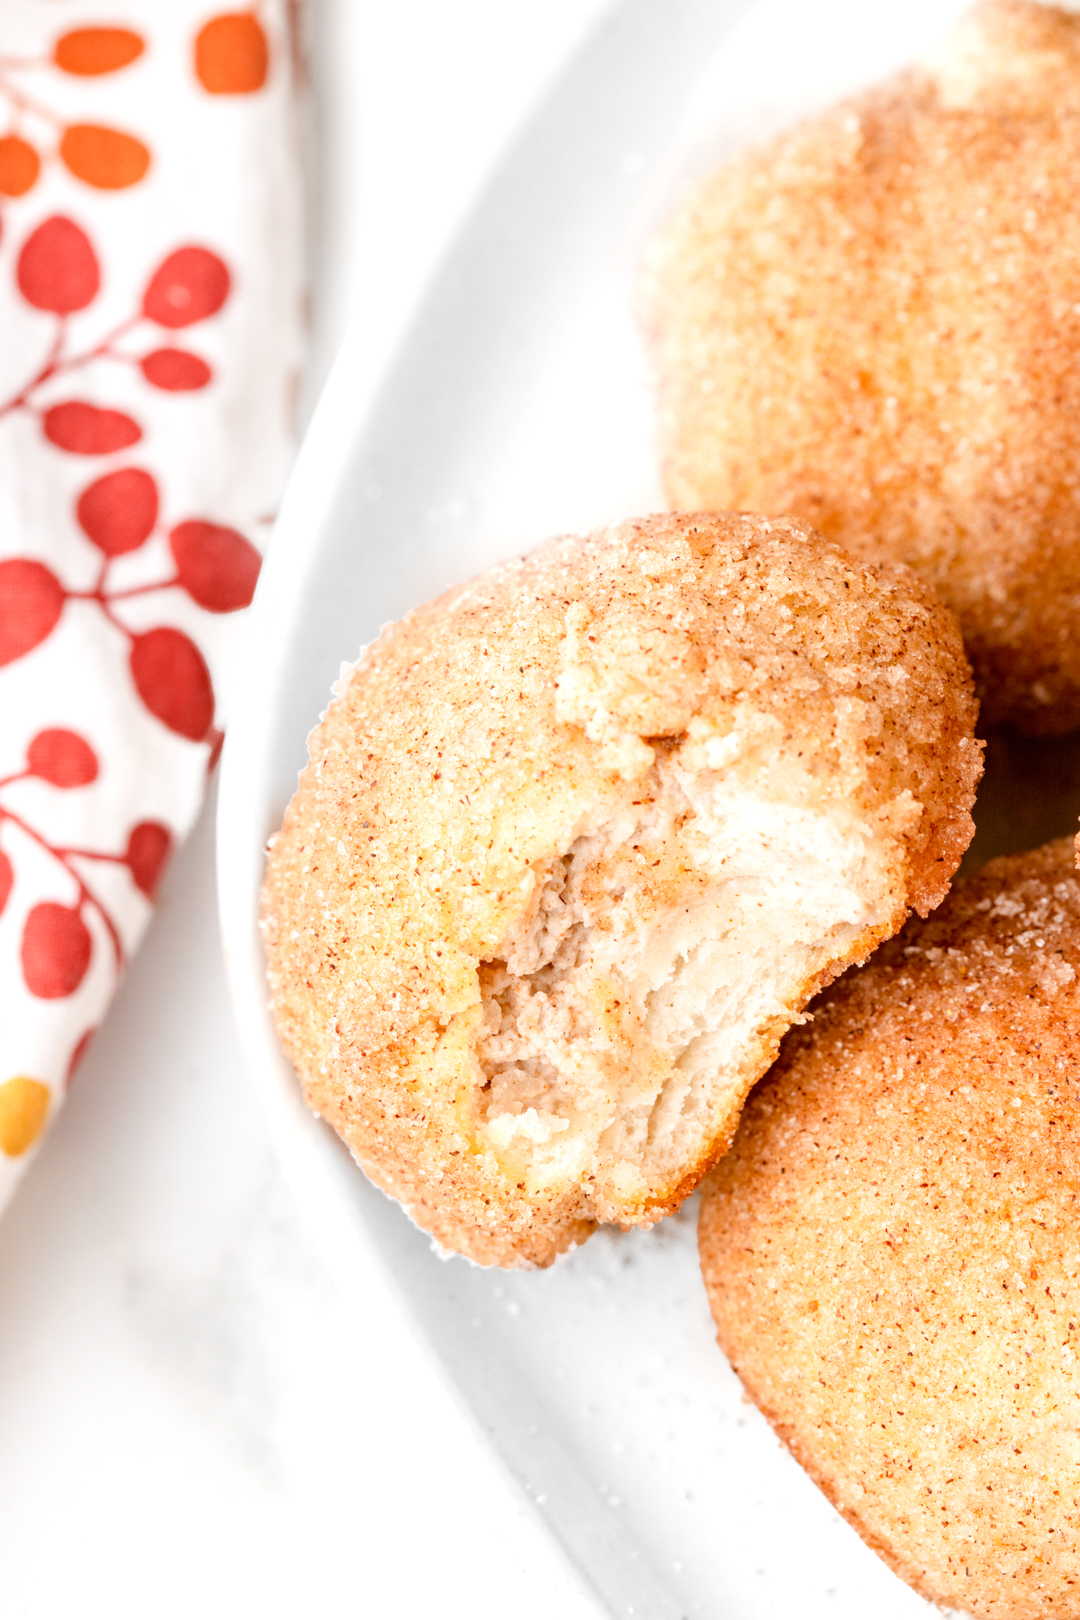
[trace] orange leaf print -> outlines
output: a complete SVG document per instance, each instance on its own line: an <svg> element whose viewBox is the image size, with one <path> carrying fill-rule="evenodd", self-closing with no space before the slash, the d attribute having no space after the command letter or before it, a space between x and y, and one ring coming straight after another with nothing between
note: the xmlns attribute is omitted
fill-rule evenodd
<svg viewBox="0 0 1080 1620"><path fill-rule="evenodd" d="M71 30L58 39L54 48L53 59L56 66L66 73L79 76L96 76L117 71L137 59L145 48L143 39L138 33L124 28L106 27L88 27Z"/></svg>
<svg viewBox="0 0 1080 1620"><path fill-rule="evenodd" d="M204 89L215 95L249 94L260 90L266 81L268 66L268 44L263 28L252 12L219 15L206 22L195 39L195 72Z"/></svg>
<svg viewBox="0 0 1080 1620"><path fill-rule="evenodd" d="M24 1076L16 1076L0 1084L0 1150L9 1157L19 1156L29 1148L41 1133L49 1110L50 1094L48 1086L41 1082Z"/></svg>
<svg viewBox="0 0 1080 1620"><path fill-rule="evenodd" d="M0 194L12 197L22 196L32 188L38 177L41 165L39 156L35 148L22 138L13 134L0 138Z"/></svg>
<svg viewBox="0 0 1080 1620"><path fill-rule="evenodd" d="M80 123L66 128L60 144L60 156L71 173L88 184L100 189L121 189L135 184L143 178L150 164L150 153L147 147L137 138L108 127Z"/></svg>

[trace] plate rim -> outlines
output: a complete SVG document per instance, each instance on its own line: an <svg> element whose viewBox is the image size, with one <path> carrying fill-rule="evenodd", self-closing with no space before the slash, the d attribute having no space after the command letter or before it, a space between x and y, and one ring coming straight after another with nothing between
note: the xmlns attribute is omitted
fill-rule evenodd
<svg viewBox="0 0 1080 1620"><path fill-rule="evenodd" d="M634 49L642 33L683 34L686 84L699 76L702 37L717 47L751 9L755 0L618 0L569 54L519 130L504 147L432 270L384 362L369 374L360 369L369 345L362 321L354 318L317 402L283 498L234 673L221 767L217 820L218 904L228 983L242 1050L283 1174L315 1244L341 1286L353 1292L379 1281L386 1305L407 1322L449 1392L490 1444L507 1478L545 1525L601 1613L627 1614L626 1593L601 1580L525 1485L521 1474L443 1360L439 1349L392 1275L370 1229L358 1216L347 1182L360 1174L326 1125L307 1108L270 1020L258 914L268 828L268 784L275 737L273 716L292 647L291 629L345 481L380 422L381 406L412 362L447 288L464 284L501 193L542 156L553 119L589 75ZM644 1570L624 1531L612 1515L612 1555L636 1561L637 1615L674 1620L685 1611L667 1583Z"/></svg>

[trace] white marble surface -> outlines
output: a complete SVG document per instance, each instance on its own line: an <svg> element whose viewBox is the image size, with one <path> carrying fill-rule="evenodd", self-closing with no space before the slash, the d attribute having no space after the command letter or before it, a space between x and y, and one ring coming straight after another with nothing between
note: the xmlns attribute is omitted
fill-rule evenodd
<svg viewBox="0 0 1080 1620"><path fill-rule="evenodd" d="M169 875L157 919L55 1129L0 1226L0 1613L39 1620L276 1616L515 1617L596 1620L597 1612L454 1406L420 1351L361 1301L339 1296L290 1203L241 1064L225 990L215 913L210 809ZM506 135L607 0L392 0L315 0L317 121L324 149L322 208L314 228L322 267L316 316L316 373L324 372L346 319L360 321L367 366L384 360L445 238Z"/></svg>

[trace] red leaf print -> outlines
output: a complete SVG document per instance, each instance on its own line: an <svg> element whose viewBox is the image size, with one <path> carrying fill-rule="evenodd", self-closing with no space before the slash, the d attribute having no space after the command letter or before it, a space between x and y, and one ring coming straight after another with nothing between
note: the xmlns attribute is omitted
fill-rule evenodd
<svg viewBox="0 0 1080 1620"><path fill-rule="evenodd" d="M155 323L171 330L185 327L214 315L223 305L230 291L230 274L223 260L205 248L189 245L175 251L165 259L152 276L144 294L142 309L144 316Z"/></svg>
<svg viewBox="0 0 1080 1620"><path fill-rule="evenodd" d="M154 896L173 843L172 835L169 829L160 823L149 821L137 824L130 833L125 858L136 886L150 899Z"/></svg>
<svg viewBox="0 0 1080 1620"><path fill-rule="evenodd" d="M261 557L255 547L236 530L204 521L193 520L179 524L170 532L169 543L176 563L179 583L200 606L214 613L232 612L247 606L252 599L261 565Z"/></svg>
<svg viewBox="0 0 1080 1620"><path fill-rule="evenodd" d="M210 673L199 649L183 632L171 627L160 627L135 636L131 646L130 667L137 691L148 709L168 728L193 741L203 741L213 721L214 699Z"/></svg>
<svg viewBox="0 0 1080 1620"><path fill-rule="evenodd" d="M104 409L82 401L71 401L53 406L43 414L43 427L46 437L59 448L75 454L101 455L127 448L142 438L142 430L131 417L119 411Z"/></svg>
<svg viewBox="0 0 1080 1620"><path fill-rule="evenodd" d="M43 564L33 559L14 558L0 561L0 667L30 652L51 633L60 618L66 597L58 578Z"/></svg>
<svg viewBox="0 0 1080 1620"><path fill-rule="evenodd" d="M25 140L15 135L8 135L0 138L0 193L12 197L22 196L32 189L40 173L41 161L36 149Z"/></svg>
<svg viewBox="0 0 1080 1620"><path fill-rule="evenodd" d="M27 239L19 255L16 272L19 289L26 300L36 308L66 316L86 307L95 299L100 287L100 267L90 240L82 229L70 219L57 215L45 220Z"/></svg>
<svg viewBox="0 0 1080 1620"><path fill-rule="evenodd" d="M138 468L122 468L103 476L88 486L79 497L76 508L78 522L91 542L109 558L141 548L157 524L159 497L156 482L148 472Z"/></svg>
<svg viewBox="0 0 1080 1620"><path fill-rule="evenodd" d="M127 29L112 27L85 27L68 31L58 39L54 47L53 60L56 66L68 74L80 76L97 76L117 71L138 58L144 50L144 42L139 34Z"/></svg>
<svg viewBox="0 0 1080 1620"><path fill-rule="evenodd" d="M89 966L92 950L92 938L78 909L66 907L54 902L43 902L33 907L26 918L21 945L21 960L24 979L32 994L42 999L61 999L74 993L81 983Z"/></svg>
<svg viewBox="0 0 1080 1620"><path fill-rule="evenodd" d="M144 177L150 165L150 152L143 142L136 137L106 126L81 124L69 126L64 132L59 149L61 159L72 175L97 189L118 190L134 185Z"/></svg>
<svg viewBox="0 0 1080 1620"><path fill-rule="evenodd" d="M190 391L203 388L210 382L212 375L211 368L203 359L186 351L170 348L163 348L147 354L140 362L141 369L147 381L157 388L167 391Z"/></svg>
<svg viewBox="0 0 1080 1620"><path fill-rule="evenodd" d="M49 728L38 733L31 742L27 752L27 765L31 774L59 788L68 789L87 785L95 780L98 774L98 760L93 750L83 737L72 731L60 728Z"/></svg>
<svg viewBox="0 0 1080 1620"><path fill-rule="evenodd" d="M14 876L12 864L8 856L0 849L0 914L4 910L14 882Z"/></svg>

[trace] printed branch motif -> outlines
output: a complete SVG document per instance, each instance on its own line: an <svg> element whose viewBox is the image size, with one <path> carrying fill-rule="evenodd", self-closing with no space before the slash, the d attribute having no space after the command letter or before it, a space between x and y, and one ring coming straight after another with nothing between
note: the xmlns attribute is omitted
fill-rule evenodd
<svg viewBox="0 0 1080 1620"><path fill-rule="evenodd" d="M164 526L159 482L143 466L118 466L87 483L75 499L73 520L102 559L92 587L77 590L41 559L17 556L0 559L0 668L31 653L55 631L69 602L91 603L127 645L127 664L135 691L151 715L176 735L208 746L213 761L222 736L214 726L215 700L210 670L194 639L170 624L135 631L123 620L124 601L177 588L208 613L231 613L250 604L262 561L256 548L239 531L195 516ZM35 416L48 443L60 453L93 457L124 451L140 441L144 431L132 415L75 397L42 406L39 395L45 386L102 358L137 366L148 385L168 393L203 388L212 380L211 368L200 357L180 348L158 346L134 356L117 345L146 325L169 333L216 316L229 298L231 279L223 259L200 245L181 245L160 263L147 281L138 309L82 351L69 348L69 318L92 305L101 288L101 269L90 239L76 222L57 214L32 230L17 256L15 279L20 294L33 308L55 317L55 327L40 365L0 406L0 420L19 412ZM19 946L23 978L32 995L49 1001L73 995L86 976L94 951L87 916L95 913L108 933L118 974L124 963L124 946L116 921L79 869L86 862L123 865L142 894L151 897L173 844L166 826L149 820L132 826L121 851L61 846L15 811L3 790L31 777L70 792L96 781L100 763L90 743L76 732L57 727L40 732L29 745L23 769L0 781L0 833L8 824L38 845L61 868L74 890L73 904L44 900L30 907ZM114 561L145 546L155 534L165 539L170 562L159 579L121 589L112 583ZM0 914L16 879L10 855L0 846Z"/></svg>
<svg viewBox="0 0 1080 1620"><path fill-rule="evenodd" d="M80 395L79 379L90 365L133 368L159 396L206 390L215 380L210 364L173 335L217 314L231 295L231 276L223 259L203 246L182 244L159 264L132 313L90 341L72 342L73 317L91 308L101 288L102 268L87 231L60 212L30 232L16 257L15 282L25 304L50 317L39 361L0 403L0 423L19 416L37 425L46 453L111 458L74 498L70 518L100 559L90 588L64 580L51 553L0 558L0 669L33 652L57 630L70 601L99 616L127 652L118 682L128 680L155 723L206 750L208 769L221 744L210 672L196 640L168 623L133 629L126 621L125 602L181 589L205 613L229 613L250 603L261 559L242 533L198 515L171 514L158 477L125 455L145 437L139 408L121 410ZM25 745L21 767L0 780L0 917L8 927L17 915L19 967L29 995L50 1004L75 995L101 949L118 977L132 936L116 902L116 884L97 880L120 867L135 891L151 900L173 847L175 832L161 821L147 820L88 838L49 831L59 794L84 793L109 770L108 723L93 741L66 726L47 726ZM152 44L146 31L106 24L65 29L44 51L0 55L0 218L9 217L50 171L100 193L124 191L156 177L154 142L79 105L81 84L142 67ZM205 19L189 37L186 53L187 84L208 98L251 95L265 87L271 67L261 0ZM17 1158L38 1138L52 1112L52 1085L20 1073L0 1082L0 1155ZM157 537L158 576L124 588L115 561ZM69 1080L95 1031L91 1025L75 1041L66 1072ZM49 789L36 801L17 786L35 779ZM53 866L54 879L38 882L41 855ZM39 856L19 870L34 845Z"/></svg>
<svg viewBox="0 0 1080 1620"><path fill-rule="evenodd" d="M159 480L135 463L112 467L87 483L74 500L73 520L101 558L93 586L77 590L39 557L0 558L0 669L34 651L56 630L70 601L90 604L126 644L128 673L146 710L173 734L208 748L211 765L220 746L211 673L195 640L169 623L135 630L124 621L124 602L178 588L207 613L231 613L251 602L260 565L259 553L239 531L196 515L165 524ZM231 276L223 259L202 245L181 244L153 270L136 309L97 339L76 349L71 342L70 319L94 305L103 277L92 240L76 221L57 213L29 232L16 258L15 283L24 302L54 320L38 366L0 404L0 422L17 414L34 418L52 450L83 457L116 456L141 442L144 429L134 414L78 397L77 376L94 362L137 368L146 385L167 395L202 390L214 381L206 359L171 340L172 335L218 314L231 294ZM84 981L94 954L93 918L108 937L117 975L125 963L125 945L116 917L93 885L93 868L124 867L138 892L152 899L173 844L173 832L158 820L131 825L121 850L62 844L11 802L16 784L34 779L66 794L87 788L100 777L100 758L85 736L64 727L49 727L31 738L21 769L0 780L0 916L20 883L13 859L20 840L29 840L53 862L70 898L32 903L22 922L19 952L23 978L32 996L49 1001L71 997ZM58 164L78 181L103 192L138 185L152 168L152 149L136 133L60 114L49 92L53 73L83 81L123 71L143 58L147 41L129 26L68 28L42 55L0 55L0 205L32 193L48 163ZM210 96L248 95L264 87L270 65L258 0L247 8L210 17L191 39L192 79ZM155 535L164 540L168 559L158 579L122 589L115 583L114 560L144 547ZM33 1136L48 1107L48 1088L24 1079L5 1083L33 1087L43 1098ZM77 1064L93 1031L86 1031L76 1046L70 1068ZM57 398L56 381L72 378L72 396Z"/></svg>
<svg viewBox="0 0 1080 1620"><path fill-rule="evenodd" d="M91 123L68 123L42 99L29 93L19 81L25 71L49 66L67 75L85 78L114 73L138 59L146 48L141 35L129 29L114 27L72 29L58 38L48 58L0 57L0 96L8 103L9 131L0 141L0 192L9 197L24 196L37 183L44 161L59 160L74 177L97 189L116 190L138 183L149 169L152 154L140 138L108 126Z"/></svg>
<svg viewBox="0 0 1080 1620"><path fill-rule="evenodd" d="M128 644L128 662L135 688L148 710L169 729L193 742L216 743L212 678L201 651L187 634L169 625L133 632L116 611L117 602L177 586L209 613L230 613L249 604L260 567L259 553L239 531L195 517L159 531L160 492L155 478L145 469L128 465L96 478L79 494L74 513L82 532L103 556L98 579L91 591L71 589L42 561L18 556L0 561L0 667L28 654L53 632L69 600L92 601ZM37 415L46 439L61 452L92 457L127 449L142 438L142 428L130 414L74 398L42 408L36 400L43 385L100 357L129 360L114 348L119 338L146 323L176 331L216 315L229 297L230 277L224 261L203 246L183 246L166 257L149 278L138 310L90 348L73 354L66 349L68 317L92 304L101 286L100 266L89 238L75 222L56 215L35 228L17 257L16 282L23 297L34 307L56 317L56 329L41 367L0 407L0 419L18 410ZM157 531L166 533L174 567L166 578L124 591L109 588L112 560L142 547ZM206 385L212 372L201 358L176 348L155 348L136 361L149 384L169 391Z"/></svg>
<svg viewBox="0 0 1080 1620"><path fill-rule="evenodd" d="M45 99L25 89L25 74L45 69L83 80L120 72L140 59L146 48L142 34L121 25L72 28L59 36L48 54L28 57L0 56L0 100L7 104L8 129L0 138L0 197L19 198L34 188L45 164L58 160L76 179L99 190L120 190L139 183L149 171L152 153L140 137L104 124L66 121ZM211 95L251 94L262 88L268 74L268 43L256 7L212 17L201 27L193 42L192 69L201 88Z"/></svg>
<svg viewBox="0 0 1080 1620"><path fill-rule="evenodd" d="M172 845L172 833L161 823L149 820L132 826L122 853L57 845L3 800L3 791L18 782L35 778L63 791L77 790L96 781L100 766L93 748L78 732L51 727L38 733L29 744L23 769L0 780L0 831L7 822L31 839L61 867L77 893L73 906L50 900L37 903L29 910L23 926L20 955L23 977L32 995L49 1000L71 996L82 982L91 962L93 943L85 918L88 911L96 912L110 937L117 973L124 967L125 951L119 929L108 909L86 882L75 863L88 860L125 866L135 886L148 898L152 898ZM10 857L0 847L0 915L5 908L16 879Z"/></svg>
<svg viewBox="0 0 1080 1620"><path fill-rule="evenodd" d="M155 348L139 356L117 349L118 341L147 322L167 330L178 330L216 315L230 295L230 277L225 263L208 249L191 245L176 250L159 265L146 287L139 309L83 352L67 353L67 319L95 302L101 283L100 265L88 236L75 222L58 214L41 223L25 241L17 259L16 280L21 295L34 308L57 317L53 338L40 368L6 400L0 402L0 418L17 410L35 410L35 395L47 382L102 358L137 366L150 386L168 392L187 392L205 387L212 379L211 367L201 357L174 347ZM103 454L129 447L143 436L139 425L127 415L72 400L39 413L46 437L59 448L78 454Z"/></svg>

